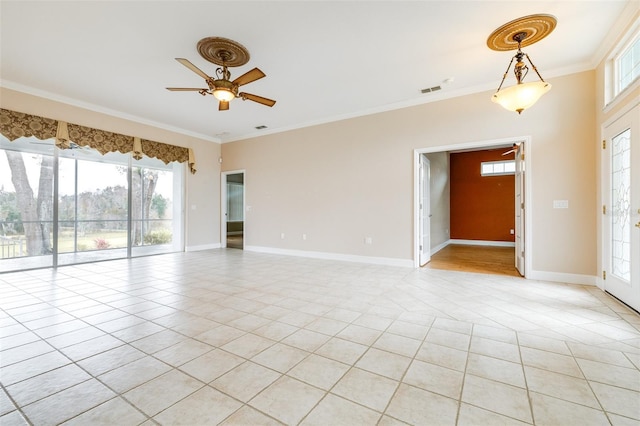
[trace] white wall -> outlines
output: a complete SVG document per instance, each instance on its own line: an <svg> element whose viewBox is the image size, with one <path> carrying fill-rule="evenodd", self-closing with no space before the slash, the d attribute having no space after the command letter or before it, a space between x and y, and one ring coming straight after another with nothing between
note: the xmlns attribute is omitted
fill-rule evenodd
<svg viewBox="0 0 640 426"><path fill-rule="evenodd" d="M527 208L533 227L532 271L547 272L566 280L593 282L596 272L595 156L592 148L595 140L595 72L583 72L549 80L554 88L534 106L520 115L504 110L490 101L490 92L477 94L226 144L222 146L225 170L246 169L246 200L252 211L247 213L245 245L292 251L329 253L413 262L413 150L417 149L526 136L531 136L531 170L527 172L532 182L532 205ZM553 209L553 200L569 200L569 209ZM365 244L365 237L371 237L373 244Z"/></svg>

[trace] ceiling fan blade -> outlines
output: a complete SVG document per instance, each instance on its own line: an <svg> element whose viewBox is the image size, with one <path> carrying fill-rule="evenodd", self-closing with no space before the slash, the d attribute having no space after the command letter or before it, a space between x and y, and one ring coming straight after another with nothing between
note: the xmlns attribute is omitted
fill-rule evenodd
<svg viewBox="0 0 640 426"><path fill-rule="evenodd" d="M255 68L251 70L235 79L232 83L241 86L250 83L266 76L259 68Z"/></svg>
<svg viewBox="0 0 640 426"><path fill-rule="evenodd" d="M219 104L219 111L229 110L229 102L227 101L220 101Z"/></svg>
<svg viewBox="0 0 640 426"><path fill-rule="evenodd" d="M172 91L200 91L204 90L206 91L208 89L198 88L180 88L172 87L168 87L165 89Z"/></svg>
<svg viewBox="0 0 640 426"><path fill-rule="evenodd" d="M271 107L275 105L276 101L267 98L252 94L243 92L238 95L240 97L244 100L248 99L249 100L265 105Z"/></svg>
<svg viewBox="0 0 640 426"><path fill-rule="evenodd" d="M197 67L188 60L184 58L174 58L183 65L191 70L206 80L210 80L210 77Z"/></svg>

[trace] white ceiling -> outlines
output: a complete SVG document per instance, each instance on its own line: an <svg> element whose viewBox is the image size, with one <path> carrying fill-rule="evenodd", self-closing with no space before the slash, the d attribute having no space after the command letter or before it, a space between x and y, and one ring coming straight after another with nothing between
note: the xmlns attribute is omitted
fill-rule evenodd
<svg viewBox="0 0 640 426"><path fill-rule="evenodd" d="M602 57L604 44L610 41L616 23L625 20L624 11L634 0L512 1L234 1L230 2L208 1L0 1L0 82L3 86L214 141L224 142L477 92L496 89L513 52L495 52L486 47L486 39L493 30L511 20L538 12L557 16L558 28L542 41L525 49L544 78L554 84L552 77L593 68ZM193 92L168 92L165 87L205 87L203 80L173 59L184 56L210 76L217 66L200 57L195 47L200 38L218 36L239 41L252 55L247 65L231 69L232 79L257 66L268 76L242 87L243 91L278 100L273 109L249 101L233 100L228 111L218 111L216 99ZM422 95L421 89L441 84L442 91ZM257 131L255 126L266 125L268 129ZM447 78L454 78L452 83L442 84Z"/></svg>

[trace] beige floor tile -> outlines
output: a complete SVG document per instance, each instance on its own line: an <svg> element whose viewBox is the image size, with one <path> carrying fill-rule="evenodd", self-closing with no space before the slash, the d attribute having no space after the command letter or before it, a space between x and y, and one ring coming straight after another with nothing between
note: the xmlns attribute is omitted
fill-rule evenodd
<svg viewBox="0 0 640 426"><path fill-rule="evenodd" d="M338 338L332 338L316 351L317 354L348 364L353 365L364 353L367 349L367 347L363 345Z"/></svg>
<svg viewBox="0 0 640 426"><path fill-rule="evenodd" d="M529 366L547 370L580 378L584 378L584 377L576 361L573 357L546 351L524 347L520 347L523 364Z"/></svg>
<svg viewBox="0 0 640 426"><path fill-rule="evenodd" d="M423 340L426 336L428 332L430 327L423 325L397 320L385 331L388 333L396 334L402 336L418 340Z"/></svg>
<svg viewBox="0 0 640 426"><path fill-rule="evenodd" d="M71 387L88 380L91 376L74 364L70 364L36 376L7 387L7 390L16 403L20 406L24 406L55 393Z"/></svg>
<svg viewBox="0 0 640 426"><path fill-rule="evenodd" d="M141 358L145 356L145 354L132 346L124 345L79 361L77 364L94 376L97 376Z"/></svg>
<svg viewBox="0 0 640 426"><path fill-rule="evenodd" d="M136 325L113 332L112 335L117 338L126 342L130 343L143 338L154 334L164 330L163 327L148 321L136 324Z"/></svg>
<svg viewBox="0 0 640 426"><path fill-rule="evenodd" d="M455 399L459 398L462 387L463 379L463 374L460 372L432 364L426 363L418 360L414 360L408 370L402 381L417 387Z"/></svg>
<svg viewBox="0 0 640 426"><path fill-rule="evenodd" d="M466 366L468 352L451 348L436 344L425 342L418 351L415 357L416 359L460 371L464 371Z"/></svg>
<svg viewBox="0 0 640 426"><path fill-rule="evenodd" d="M285 338L297 331L298 327L276 321L274 321L257 329L253 331L253 335L254 334L264 337L268 339L276 341L280 341Z"/></svg>
<svg viewBox="0 0 640 426"><path fill-rule="evenodd" d="M297 365L286 374L290 376L302 381L323 389L328 390L335 385L338 381L349 369L348 365L320 356L312 354Z"/></svg>
<svg viewBox="0 0 640 426"><path fill-rule="evenodd" d="M238 356L219 349L215 349L180 366L180 370L192 376L205 383L209 383L244 362L245 360Z"/></svg>
<svg viewBox="0 0 640 426"><path fill-rule="evenodd" d="M400 380L407 370L411 362L411 358L381 350L370 348L358 361L355 366L368 371L396 380Z"/></svg>
<svg viewBox="0 0 640 426"><path fill-rule="evenodd" d="M464 403L462 403L460 407L457 426L523 426L529 424L524 422L489 411Z"/></svg>
<svg viewBox="0 0 640 426"><path fill-rule="evenodd" d="M460 350L467 351L469 347L470 336L465 334L439 329L432 328L427 335L425 342L436 344Z"/></svg>
<svg viewBox="0 0 640 426"><path fill-rule="evenodd" d="M374 411L334 395L328 394L307 416L300 425L307 426L348 425L372 425L376 424L381 414Z"/></svg>
<svg viewBox="0 0 640 426"><path fill-rule="evenodd" d="M587 380L608 384L640 392L640 372L635 368L620 367L615 365L581 359L577 360Z"/></svg>
<svg viewBox="0 0 640 426"><path fill-rule="evenodd" d="M383 411L397 388L399 382L356 368L352 368L334 387L331 392L338 395L380 412Z"/></svg>
<svg viewBox="0 0 640 426"><path fill-rule="evenodd" d="M247 361L210 383L211 386L231 396L244 402L248 401L280 377L281 374L249 361Z"/></svg>
<svg viewBox="0 0 640 426"><path fill-rule="evenodd" d="M29 378L58 368L71 363L72 362L58 351L46 353L5 367L0 367L0 377L5 387Z"/></svg>
<svg viewBox="0 0 640 426"><path fill-rule="evenodd" d="M526 388L522 364L477 354L471 353L469 356L466 373L471 374L493 380L519 387Z"/></svg>
<svg viewBox="0 0 640 426"><path fill-rule="evenodd" d="M578 358L607 363L624 367L633 367L632 363L626 358L622 352L614 350L605 349L579 343L570 342L568 345L574 357Z"/></svg>
<svg viewBox="0 0 640 426"><path fill-rule="evenodd" d="M125 398L142 411L149 416L153 416L166 409L204 386L203 383L177 370L172 370L135 388L123 394Z"/></svg>
<svg viewBox="0 0 640 426"><path fill-rule="evenodd" d="M228 426L282 426L282 423L250 407L245 405L225 420L221 425Z"/></svg>
<svg viewBox="0 0 640 426"><path fill-rule="evenodd" d="M241 407L243 404L234 399L229 397L210 387L206 386L190 395L158 414L154 418L158 423L168 425L183 425L187 426L200 425L214 425L219 423Z"/></svg>
<svg viewBox="0 0 640 426"><path fill-rule="evenodd" d="M0 416L0 424L10 426L31 426L20 412L16 410L4 415Z"/></svg>
<svg viewBox="0 0 640 426"><path fill-rule="evenodd" d="M340 333L338 333L337 337L357 343L365 345L370 345L383 333L377 330L352 324L343 329Z"/></svg>
<svg viewBox="0 0 640 426"><path fill-rule="evenodd" d="M470 335L472 331L472 323L464 321L459 321L441 317L435 319L432 325L433 328L441 329L455 332Z"/></svg>
<svg viewBox="0 0 640 426"><path fill-rule="evenodd" d="M298 424L320 400L325 394L325 392L316 388L294 379L283 376L260 393L249 402L250 405L286 424Z"/></svg>
<svg viewBox="0 0 640 426"><path fill-rule="evenodd" d="M285 373L309 355L309 353L305 351L286 345L279 343L275 344L252 358L252 361L280 372Z"/></svg>
<svg viewBox="0 0 640 426"><path fill-rule="evenodd" d="M258 336L251 334L246 334L222 346L221 349L235 354L248 359L261 352L275 343L274 341Z"/></svg>
<svg viewBox="0 0 640 426"><path fill-rule="evenodd" d="M630 390L604 384L592 382L591 386L598 399L605 411L616 414L632 418L636 420L640 420L640 392Z"/></svg>
<svg viewBox="0 0 640 426"><path fill-rule="evenodd" d="M39 340L37 341L8 349L0 351L0 358L2 361L2 366L6 366L32 358L56 350L52 346L48 344L43 340ZM4 349L5 348L0 345L0 348Z"/></svg>
<svg viewBox="0 0 640 426"><path fill-rule="evenodd" d="M179 366L200 356L214 349L212 346L192 339L188 339L180 342L172 346L155 353L153 356L158 359L173 366Z"/></svg>
<svg viewBox="0 0 640 426"><path fill-rule="evenodd" d="M489 339L473 336L471 341L470 352L502 359L513 362L520 362L520 355L518 345L511 344Z"/></svg>
<svg viewBox="0 0 640 426"><path fill-rule="evenodd" d="M120 397L116 397L63 423L64 426L81 426L90 425L94 426L120 425L137 425L145 421L147 417L127 402Z"/></svg>
<svg viewBox="0 0 640 426"><path fill-rule="evenodd" d="M172 368L168 365L149 356L145 356L108 372L99 376L98 379L117 392L122 393L127 391L165 373Z"/></svg>
<svg viewBox="0 0 640 426"><path fill-rule="evenodd" d="M23 412L27 415L33 424L42 425L55 425L61 423L110 399L116 396L114 393L96 380L89 380L40 400L23 408Z"/></svg>
<svg viewBox="0 0 640 426"><path fill-rule="evenodd" d="M516 387L486 379L472 375L466 375L462 395L462 401L478 407L526 422L532 423L531 412L528 398L526 390Z"/></svg>
<svg viewBox="0 0 640 426"><path fill-rule="evenodd" d="M266 325L272 322L270 319L255 315L251 314L248 314L233 320L227 323L227 325L249 332Z"/></svg>
<svg viewBox="0 0 640 426"><path fill-rule="evenodd" d="M152 354L159 351L167 348L187 339L187 337L172 330L166 329L150 336L137 340L131 343L132 346L148 354Z"/></svg>
<svg viewBox="0 0 640 426"><path fill-rule="evenodd" d="M347 309L339 308L335 308L323 315L328 318L329 318L348 323L352 322L362 315L362 313Z"/></svg>
<svg viewBox="0 0 640 426"><path fill-rule="evenodd" d="M458 402L452 399L437 395L427 391L404 384L401 384L386 410L386 414L412 425L451 425L455 424L458 407Z"/></svg>
<svg viewBox="0 0 640 426"><path fill-rule="evenodd" d="M329 340L330 336L304 329L300 329L282 340L281 342L309 352L313 352Z"/></svg>
<svg viewBox="0 0 640 426"><path fill-rule="evenodd" d="M611 413L608 413L609 420L610 420L612 425L615 426L640 426L640 420L637 420L626 417Z"/></svg>
<svg viewBox="0 0 640 426"><path fill-rule="evenodd" d="M325 334L330 336L334 336L348 326L349 324L345 322L327 318L321 317L312 322L305 326L305 329L314 331Z"/></svg>
<svg viewBox="0 0 640 426"><path fill-rule="evenodd" d="M546 425L550 426L561 425L576 425L587 426L591 425L595 426L608 424L608 419L604 412L598 409L590 408L563 400L540 394L531 391L530 396L536 425Z"/></svg>
<svg viewBox="0 0 640 426"><path fill-rule="evenodd" d="M422 342L419 340L414 339L389 333L383 333L376 341L373 345L373 347L381 349L401 355L409 357L414 357Z"/></svg>
<svg viewBox="0 0 640 426"><path fill-rule="evenodd" d="M16 407L7 394L3 389L0 389L0 416L2 416L12 411L16 410L17 407Z"/></svg>
<svg viewBox="0 0 640 426"><path fill-rule="evenodd" d="M380 331L384 331L392 324L393 320L388 318L383 318L379 316L370 314L362 314L358 319L353 322L353 324L361 326Z"/></svg>
<svg viewBox="0 0 640 426"><path fill-rule="evenodd" d="M79 343L60 349L63 354L74 361L78 361L123 345L123 342L109 335L102 335L102 336Z"/></svg>
<svg viewBox="0 0 640 426"><path fill-rule="evenodd" d="M518 342L521 347L526 347L555 353L565 355L572 355L565 341L526 333L518 333Z"/></svg>
<svg viewBox="0 0 640 426"><path fill-rule="evenodd" d="M531 367L525 367L525 373L529 390L543 394L556 397L561 399L595 408L600 407L586 380L573 377Z"/></svg>
<svg viewBox="0 0 640 426"><path fill-rule="evenodd" d="M231 327L225 325L221 325L213 329L200 334L194 336L194 339L201 341L213 346L220 347L246 334L244 331Z"/></svg>

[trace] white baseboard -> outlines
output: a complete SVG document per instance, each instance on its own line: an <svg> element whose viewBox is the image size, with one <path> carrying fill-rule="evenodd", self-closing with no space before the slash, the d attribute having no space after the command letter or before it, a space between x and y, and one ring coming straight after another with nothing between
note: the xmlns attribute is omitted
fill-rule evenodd
<svg viewBox="0 0 640 426"><path fill-rule="evenodd" d="M528 274L527 279L565 283L574 284L596 286L598 285L598 280L596 276L564 273L530 270Z"/></svg>
<svg viewBox="0 0 640 426"><path fill-rule="evenodd" d="M283 255L320 259L353 262L389 266L413 268L413 261L408 259L387 258L355 255L350 255L334 253L299 250L283 249L270 247L254 246L245 246L243 250L256 252Z"/></svg>
<svg viewBox="0 0 640 426"><path fill-rule="evenodd" d="M186 252L200 251L205 250L222 248L220 243L213 243L211 244L200 245L190 246L186 246L185 249Z"/></svg>
<svg viewBox="0 0 640 426"><path fill-rule="evenodd" d="M431 247L430 254L432 256L449 245L451 240L448 240L444 242L432 248Z"/></svg>
<svg viewBox="0 0 640 426"><path fill-rule="evenodd" d="M481 246L508 247L515 247L515 242L499 241L472 240L456 239L451 239L447 242L447 246L449 244Z"/></svg>

